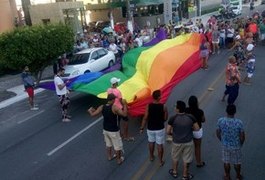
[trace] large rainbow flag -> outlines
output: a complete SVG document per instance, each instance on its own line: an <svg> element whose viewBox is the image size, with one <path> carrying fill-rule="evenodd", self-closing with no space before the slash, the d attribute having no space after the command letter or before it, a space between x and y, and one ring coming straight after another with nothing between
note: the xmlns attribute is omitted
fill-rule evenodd
<svg viewBox="0 0 265 180"><path fill-rule="evenodd" d="M161 89L162 93L162 97L161 101L165 103L173 87L181 81L199 68L201 64L199 56L199 48L201 41L201 34L193 33L179 36L173 39L164 40L153 46L149 47L142 47L134 49L126 53L123 58L121 70L104 74L98 78L89 83L75 82L71 85L73 90L92 94L97 96L100 98L106 98L106 91L110 86L110 80L113 76L122 79L118 87L122 94L124 99L126 99L129 105L129 115L136 116L144 114L145 106L152 101L151 93L155 90Z"/></svg>

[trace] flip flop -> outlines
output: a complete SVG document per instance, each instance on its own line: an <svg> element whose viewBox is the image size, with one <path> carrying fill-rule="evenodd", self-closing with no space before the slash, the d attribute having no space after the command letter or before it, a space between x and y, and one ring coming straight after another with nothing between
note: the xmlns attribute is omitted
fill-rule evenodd
<svg viewBox="0 0 265 180"><path fill-rule="evenodd" d="M193 179L194 176L193 175L189 173L187 177L183 176L182 179L183 180L189 180Z"/></svg>
<svg viewBox="0 0 265 180"><path fill-rule="evenodd" d="M124 162L125 158L122 156L120 159L122 160L117 164L120 165Z"/></svg>
<svg viewBox="0 0 265 180"><path fill-rule="evenodd" d="M169 173L173 178L178 178L178 173L174 173L172 168L171 170L170 168Z"/></svg>
<svg viewBox="0 0 265 180"><path fill-rule="evenodd" d="M154 162L155 156L151 157L150 158L151 163L153 160Z"/></svg>
<svg viewBox="0 0 265 180"><path fill-rule="evenodd" d="M118 156L115 154L114 153L112 157L108 159L110 161L116 158Z"/></svg>
<svg viewBox="0 0 265 180"><path fill-rule="evenodd" d="M165 161L163 161L160 163L160 167L162 167L165 163Z"/></svg>

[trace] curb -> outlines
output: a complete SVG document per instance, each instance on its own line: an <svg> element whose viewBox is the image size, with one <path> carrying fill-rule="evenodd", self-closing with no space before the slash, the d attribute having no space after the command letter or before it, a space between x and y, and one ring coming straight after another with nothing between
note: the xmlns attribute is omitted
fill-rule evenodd
<svg viewBox="0 0 265 180"><path fill-rule="evenodd" d="M18 93L20 94L16 93L19 91L21 92L21 89L18 88L21 86L16 86L18 87L11 88L6 91L10 91L13 92L17 94L16 96L5 100L1 102L0 103L0 109L2 109L8 106L10 106L10 105L23 100L27 98L28 97L27 93L23 91L23 93ZM40 89L35 89L34 92L35 95L45 90L46 89L38 88Z"/></svg>

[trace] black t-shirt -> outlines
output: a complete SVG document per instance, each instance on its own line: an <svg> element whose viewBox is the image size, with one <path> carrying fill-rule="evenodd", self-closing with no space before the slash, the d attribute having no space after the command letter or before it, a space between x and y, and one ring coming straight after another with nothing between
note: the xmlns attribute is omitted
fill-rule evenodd
<svg viewBox="0 0 265 180"><path fill-rule="evenodd" d="M107 131L114 132L115 132L119 131L118 120L118 116L112 112L112 105L108 105L108 104L103 106L102 114L104 119L103 122L103 129Z"/></svg>
<svg viewBox="0 0 265 180"><path fill-rule="evenodd" d="M192 109L188 107L186 110L186 113L189 114L193 115L195 118L200 128L202 127L202 119L204 115L204 114L203 110L199 109Z"/></svg>
<svg viewBox="0 0 265 180"><path fill-rule="evenodd" d="M148 120L147 129L150 130L159 130L164 129L164 105L160 103L156 104L157 103L150 103L148 109Z"/></svg>
<svg viewBox="0 0 265 180"><path fill-rule="evenodd" d="M192 115L188 114L176 114L176 115L171 117L167 123L173 127L173 142L176 143L187 143L192 141L193 137L193 124L196 123L196 120Z"/></svg>

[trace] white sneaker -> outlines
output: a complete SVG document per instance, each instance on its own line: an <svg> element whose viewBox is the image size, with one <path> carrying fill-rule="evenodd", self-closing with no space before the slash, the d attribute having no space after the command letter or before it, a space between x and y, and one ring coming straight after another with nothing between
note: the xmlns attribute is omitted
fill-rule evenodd
<svg viewBox="0 0 265 180"><path fill-rule="evenodd" d="M37 107L31 107L33 108L29 109L34 111L35 110L39 110L39 108Z"/></svg>
<svg viewBox="0 0 265 180"><path fill-rule="evenodd" d="M65 118L61 121L64 122L70 122L71 120L67 118Z"/></svg>

